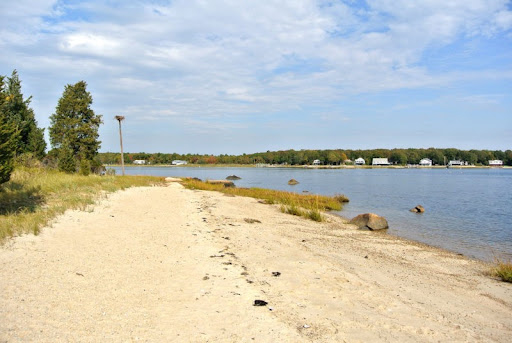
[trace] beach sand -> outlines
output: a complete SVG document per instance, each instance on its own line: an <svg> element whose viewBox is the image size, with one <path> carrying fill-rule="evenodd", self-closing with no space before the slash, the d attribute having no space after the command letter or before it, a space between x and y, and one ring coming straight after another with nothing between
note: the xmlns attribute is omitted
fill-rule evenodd
<svg viewBox="0 0 512 343"><path fill-rule="evenodd" d="M229 196L213 192L185 190L179 183L169 183L167 187L132 188L109 196L87 211L69 211L58 218L38 236L28 235L12 239L0 248L0 342L353 342L510 342L512 335L512 284L503 283L485 274L489 267L483 263L441 250L375 232L359 231L336 216L328 216L328 222L319 223L281 213L277 206L262 204L255 199ZM253 306L255 299L268 302L267 306Z"/></svg>

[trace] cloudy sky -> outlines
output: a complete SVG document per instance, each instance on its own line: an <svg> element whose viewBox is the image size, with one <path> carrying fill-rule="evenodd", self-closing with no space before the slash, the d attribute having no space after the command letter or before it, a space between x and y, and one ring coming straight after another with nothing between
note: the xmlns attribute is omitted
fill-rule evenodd
<svg viewBox="0 0 512 343"><path fill-rule="evenodd" d="M126 151L233 154L286 149L453 147L464 149L512 149L512 2L504 0L382 0L366 1L344 0L133 0L96 0L84 1L26 0L8 1L0 0L0 75L10 75L14 68L19 71L24 94L33 96L32 107L41 126L46 127L66 84L85 80L94 100L93 109L105 119L100 131L101 151L119 151L116 115L125 115L123 134Z"/></svg>

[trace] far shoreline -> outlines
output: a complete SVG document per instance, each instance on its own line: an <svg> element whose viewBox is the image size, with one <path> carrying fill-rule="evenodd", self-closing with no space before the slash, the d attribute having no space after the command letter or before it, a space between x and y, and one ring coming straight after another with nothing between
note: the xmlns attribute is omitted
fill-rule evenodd
<svg viewBox="0 0 512 343"><path fill-rule="evenodd" d="M160 164L126 164L123 166L128 167L146 168L148 167L167 168L171 167L172 168L272 168L295 169L512 169L512 166L504 166L500 167L488 166L439 166L424 166L412 165L408 166L398 165L381 166L365 165L357 165L359 166L351 165L289 165L249 164L190 164L182 165ZM104 164L103 167L122 167L122 164Z"/></svg>

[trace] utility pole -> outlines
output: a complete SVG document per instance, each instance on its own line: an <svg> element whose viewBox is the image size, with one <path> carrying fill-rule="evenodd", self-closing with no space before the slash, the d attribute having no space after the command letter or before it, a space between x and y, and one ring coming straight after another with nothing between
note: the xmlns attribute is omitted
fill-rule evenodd
<svg viewBox="0 0 512 343"><path fill-rule="evenodd" d="M121 151L121 158L122 174L124 177L125 173L124 163L123 144L122 137L121 122L126 118L123 116L115 116L115 119L118 120L119 124L120 145Z"/></svg>

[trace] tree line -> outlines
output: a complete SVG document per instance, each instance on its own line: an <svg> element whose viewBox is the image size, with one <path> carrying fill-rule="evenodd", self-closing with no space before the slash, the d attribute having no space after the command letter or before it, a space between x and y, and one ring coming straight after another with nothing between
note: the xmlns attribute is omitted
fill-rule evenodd
<svg viewBox="0 0 512 343"><path fill-rule="evenodd" d="M66 85L62 96L59 100L54 113L50 117L49 139L53 149L46 154L46 142L44 138L44 128L39 128L33 110L30 106L31 96L25 98L22 92L21 81L15 69L10 77L0 76L0 184L8 181L15 165L31 164L44 165L57 168L68 173L75 173L79 172L85 175L98 170L102 166L98 156L98 150L101 143L98 139L98 128L102 122L101 115L96 115L91 108L92 102L92 95L86 90L87 85L85 81L81 81L73 85Z"/></svg>
<svg viewBox="0 0 512 343"><path fill-rule="evenodd" d="M148 164L171 164L173 160L183 160L193 164L240 164L244 165L255 164L311 165L315 160L319 160L321 165L331 165L352 164L359 156L366 160L366 164L371 164L372 158L388 158L389 162L397 165L418 164L422 158L430 158L434 165L444 165L451 160L458 160L465 161L472 165L488 165L489 160L502 160L505 165L512 166L512 150L463 150L452 148L441 149L437 148L420 149L410 148L408 149L378 149L360 150L340 149L318 150L294 150L270 151L252 154L232 155L223 154L219 155L160 153L124 153L124 162L130 164L137 160L143 160ZM98 154L100 161L104 164L120 164L120 153L107 152Z"/></svg>

